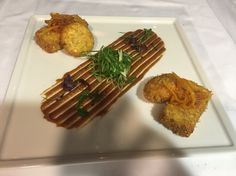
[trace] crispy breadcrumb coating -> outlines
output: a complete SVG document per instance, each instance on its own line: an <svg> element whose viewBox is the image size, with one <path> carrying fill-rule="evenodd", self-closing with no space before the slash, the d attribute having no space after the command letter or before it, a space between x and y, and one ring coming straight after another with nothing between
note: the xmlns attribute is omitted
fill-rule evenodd
<svg viewBox="0 0 236 176"><path fill-rule="evenodd" d="M164 74L153 78L145 85L144 90L144 94L145 98L151 102L156 103L161 103L165 102L167 104L164 108L162 114L157 118L160 123L164 126L169 129L174 133L180 136L187 137L191 135L200 117L207 107L208 101L210 100L212 93L207 89L197 84L192 81L184 79L179 77L174 73L170 73L168 74Z"/></svg>
<svg viewBox="0 0 236 176"><path fill-rule="evenodd" d="M35 40L38 45L44 50L49 53L53 53L61 49L60 40L60 32L54 27L52 27L44 26L35 33Z"/></svg>
<svg viewBox="0 0 236 176"><path fill-rule="evenodd" d="M194 86L196 98L197 100L193 107L187 107L183 105L179 104L175 104L169 103L165 106L163 112L158 119L159 122L172 131L172 132L181 136L187 137L191 135L194 130L195 127L197 122L198 122L200 117L207 107L208 102L211 96L211 92L200 86L196 84ZM203 89L201 90L198 89Z"/></svg>
<svg viewBox="0 0 236 176"><path fill-rule="evenodd" d="M146 83L143 93L144 93L144 97L149 101L153 103L160 103L168 101L170 99L171 95L170 91L165 87L164 82L170 87L173 89L176 89L175 78L170 74L162 74L162 75L155 77L154 77Z"/></svg>
<svg viewBox="0 0 236 176"><path fill-rule="evenodd" d="M38 45L44 50L49 53L53 53L64 48L64 51L70 55L75 56L80 56L81 52L86 52L92 50L94 42L93 36L88 27L88 23L78 15L71 15L55 13L51 13L51 19L44 21L48 25L39 29L35 34L35 40Z"/></svg>
<svg viewBox="0 0 236 176"><path fill-rule="evenodd" d="M61 40L64 50L69 54L76 57L81 55L81 53L90 51L93 47L94 41L92 33L90 32L88 28L83 25L79 23L72 23L70 24L65 26L62 31L61 36Z"/></svg>

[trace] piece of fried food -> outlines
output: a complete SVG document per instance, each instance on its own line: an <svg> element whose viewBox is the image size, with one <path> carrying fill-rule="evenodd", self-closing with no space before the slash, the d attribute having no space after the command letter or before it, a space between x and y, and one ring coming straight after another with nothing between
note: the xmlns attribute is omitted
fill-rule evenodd
<svg viewBox="0 0 236 176"><path fill-rule="evenodd" d="M169 100L171 96L171 92L166 88L166 85L172 89L176 89L176 78L170 73L166 73L168 74L163 74L159 76L154 77L145 84L143 92L144 93L144 97L149 101L153 103L161 103L165 102Z"/></svg>
<svg viewBox="0 0 236 176"><path fill-rule="evenodd" d="M150 101L155 103L159 103L166 102L167 104L164 108L163 112L157 120L167 128L171 130L174 133L180 136L187 137L191 135L200 117L205 110L207 106L208 102L211 97L211 91L189 80L184 79L179 77L174 73L170 73L168 74L164 74L160 76L155 77L148 82L145 86L144 91L144 96Z"/></svg>
<svg viewBox="0 0 236 176"><path fill-rule="evenodd" d="M35 40L38 45L44 50L49 53L52 53L64 48L67 53L73 56L80 56L80 53L90 51L93 47L93 45L94 41L93 36L88 27L88 23L83 19L77 15L71 15L55 13L51 13L51 19L49 20L44 20L47 25L38 30L35 34Z"/></svg>
<svg viewBox="0 0 236 176"><path fill-rule="evenodd" d="M195 106L186 107L186 105L185 104L169 103L165 106L163 112L158 119L159 122L169 129L174 133L179 135L180 136L187 137L191 135L194 130L195 127L197 122L198 122L200 117L205 110L207 106L209 100L211 96L211 92L202 87L198 85L194 84L193 86L197 89L199 90L195 91L196 101L194 105ZM200 92L199 89L203 89Z"/></svg>
<svg viewBox="0 0 236 176"><path fill-rule="evenodd" d="M89 29L80 23L76 22L77 23L72 23L64 27L61 33L61 42L65 51L69 54L73 56L77 57L81 55L81 53L90 51L93 47L94 41L93 36Z"/></svg>
<svg viewBox="0 0 236 176"><path fill-rule="evenodd" d="M45 20L45 23L49 26L60 26L62 28L67 25L72 23L77 22L87 27L88 27L88 22L87 24L86 20L82 19L80 16L76 15L71 15L55 13L50 13L51 19L49 20Z"/></svg>
<svg viewBox="0 0 236 176"><path fill-rule="evenodd" d="M59 32L57 27L52 27L44 26L35 33L35 40L38 45L44 50L49 53L53 53L61 49L60 40L60 32Z"/></svg>

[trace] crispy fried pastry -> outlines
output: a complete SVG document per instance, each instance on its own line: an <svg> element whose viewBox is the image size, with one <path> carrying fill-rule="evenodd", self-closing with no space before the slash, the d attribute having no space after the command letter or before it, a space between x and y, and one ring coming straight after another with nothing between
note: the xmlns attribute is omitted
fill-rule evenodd
<svg viewBox="0 0 236 176"><path fill-rule="evenodd" d="M80 56L81 53L90 51L93 47L94 41L92 33L89 30L89 29L80 23L76 22L77 23L72 23L64 27L61 33L61 42L65 51L69 54L73 56Z"/></svg>
<svg viewBox="0 0 236 176"><path fill-rule="evenodd" d="M177 135L186 137L190 136L194 129L200 117L207 107L208 102L212 95L210 91L203 87L197 84L192 81L181 78L174 73L170 73L168 74L164 74L153 78L145 85L144 90L144 95L146 99L154 103L164 103L168 104L164 108L163 112L158 119L158 121Z"/></svg>
<svg viewBox="0 0 236 176"><path fill-rule="evenodd" d="M41 105L41 109L44 115L44 118L51 122L55 123L57 126L61 126L68 129L82 127L89 123L93 119L102 115L107 112L110 108L118 99L143 78L145 74L153 65L157 63L162 56L165 50L163 41L152 31L144 40L142 36L145 34L144 30L138 30L136 31L126 33L108 46L108 47L128 53L133 59L129 73L129 77L136 77L133 81L127 83L121 88L113 84L113 82L106 79L98 79L92 72L92 60L90 59L83 63L73 70L68 72L57 82L42 93L44 99ZM90 95L102 95L97 100L91 99ZM78 100L81 103L78 110Z"/></svg>

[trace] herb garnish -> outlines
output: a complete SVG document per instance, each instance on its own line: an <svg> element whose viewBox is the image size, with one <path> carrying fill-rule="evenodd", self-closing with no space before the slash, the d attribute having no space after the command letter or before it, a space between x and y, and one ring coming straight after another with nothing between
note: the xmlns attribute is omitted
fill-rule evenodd
<svg viewBox="0 0 236 176"><path fill-rule="evenodd" d="M144 42L152 33L152 29L151 28L149 29L144 28L144 33L142 35L140 40L142 41L140 42Z"/></svg>
<svg viewBox="0 0 236 176"><path fill-rule="evenodd" d="M89 98L91 99L91 104L94 105L94 103L98 102L102 97L102 94L97 91L91 92L90 91L86 89L87 90L82 91L78 98L78 103L77 101L76 109L78 113L81 117L84 117L88 115L88 111L85 109L84 108L82 105L85 100Z"/></svg>
<svg viewBox="0 0 236 176"><path fill-rule="evenodd" d="M90 92L88 90L84 90L80 95L78 99L77 106L76 107L77 111L81 117L83 117L87 115L89 113L82 107L82 103L89 97Z"/></svg>
<svg viewBox="0 0 236 176"><path fill-rule="evenodd" d="M78 108L77 106L77 111L80 116L83 117L87 116L88 115L88 111L84 109L84 108L79 106Z"/></svg>
<svg viewBox="0 0 236 176"><path fill-rule="evenodd" d="M96 54L91 56L91 58L93 62L92 66L93 68L93 73L97 78L101 78L109 80L113 82L117 87L121 88L127 83L128 77L129 72L131 67L132 59L127 53L121 50L115 50L109 47L102 47Z"/></svg>

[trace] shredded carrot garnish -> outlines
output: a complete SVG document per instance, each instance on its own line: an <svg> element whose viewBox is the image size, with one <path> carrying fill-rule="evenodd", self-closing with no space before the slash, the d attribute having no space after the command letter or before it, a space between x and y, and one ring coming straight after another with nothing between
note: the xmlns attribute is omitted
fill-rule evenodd
<svg viewBox="0 0 236 176"><path fill-rule="evenodd" d="M171 95L170 102L171 103L176 104L180 104L184 107L186 108L190 108L194 106L196 102L196 96L191 85L188 81L184 79L179 77L179 76L174 73L173 72L173 76L176 81L175 87L173 89L170 85L169 87L167 83L164 79L163 82L164 86L168 89Z"/></svg>

